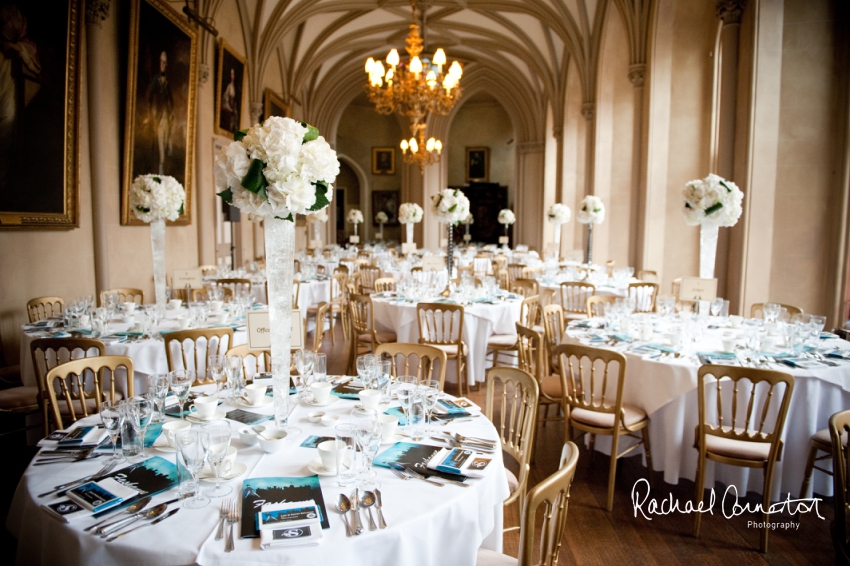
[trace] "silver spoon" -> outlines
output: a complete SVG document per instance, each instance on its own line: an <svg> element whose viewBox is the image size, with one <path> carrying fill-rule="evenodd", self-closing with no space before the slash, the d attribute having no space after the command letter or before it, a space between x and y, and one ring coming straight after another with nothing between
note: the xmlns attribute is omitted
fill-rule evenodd
<svg viewBox="0 0 850 566"><path fill-rule="evenodd" d="M347 536L352 536L357 533L355 533L350 524L347 517L347 513L351 508L351 504L347 497L343 494L340 494L338 501L338 508L341 515L346 526Z"/></svg>
<svg viewBox="0 0 850 566"><path fill-rule="evenodd" d="M164 503L156 506L147 511L141 511L124 520L118 522L106 528L101 528L97 530L101 537L105 538L114 532L128 525L141 519L151 519L156 517L163 513L167 508L168 504Z"/></svg>
<svg viewBox="0 0 850 566"><path fill-rule="evenodd" d="M272 440L265 436L263 433L265 431L265 427L260 425L257 425L251 428L257 433L265 439L268 440Z"/></svg>
<svg viewBox="0 0 850 566"><path fill-rule="evenodd" d="M131 505L122 511L120 514L132 514L136 512L140 511L146 507L151 501L151 497L148 496ZM116 517L111 517L85 528L84 531L87 532L96 528L108 522Z"/></svg>
<svg viewBox="0 0 850 566"><path fill-rule="evenodd" d="M372 512L371 507L375 502L375 495L370 491L364 491L361 496L360 502L367 510L367 515L369 519L369 530L376 530L377 526L374 520Z"/></svg>

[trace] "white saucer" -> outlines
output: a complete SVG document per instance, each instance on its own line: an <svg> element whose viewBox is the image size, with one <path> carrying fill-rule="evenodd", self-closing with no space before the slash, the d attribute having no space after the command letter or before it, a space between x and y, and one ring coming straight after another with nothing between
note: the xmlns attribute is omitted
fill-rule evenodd
<svg viewBox="0 0 850 566"><path fill-rule="evenodd" d="M315 474L322 476L331 477L336 476L336 474L328 470L323 466L322 462L321 457L318 457L307 464L308 470ZM346 458L344 464L349 468L352 464L350 458Z"/></svg>
<svg viewBox="0 0 850 566"><path fill-rule="evenodd" d="M303 402L306 405L316 407L324 407L332 404L338 401L341 398L331 395L326 403L320 404L316 402L312 399L304 399Z"/></svg>
<svg viewBox="0 0 850 566"><path fill-rule="evenodd" d="M396 443L405 440L397 434L393 435L389 440L382 440L379 445L387 445Z"/></svg>
<svg viewBox="0 0 850 566"><path fill-rule="evenodd" d="M273 403L274 401L273 397L264 396L260 403L254 405L250 404L245 400L241 398L236 402L240 405L249 408L261 408Z"/></svg>
<svg viewBox="0 0 850 566"><path fill-rule="evenodd" d="M154 449L160 452L172 454L176 452L176 449L171 447L166 444L167 445L158 446L154 445Z"/></svg>
<svg viewBox="0 0 850 566"><path fill-rule="evenodd" d="M243 463L235 462L229 473L222 476L221 481L228 481L241 476L247 471L247 466ZM200 481L212 482L216 481L214 472L211 469L208 473L205 469L199 476Z"/></svg>
<svg viewBox="0 0 850 566"><path fill-rule="evenodd" d="M202 419L193 415L187 415L185 419L197 424L202 424L218 420L225 419L226 415L225 411L216 411L214 415L209 419Z"/></svg>

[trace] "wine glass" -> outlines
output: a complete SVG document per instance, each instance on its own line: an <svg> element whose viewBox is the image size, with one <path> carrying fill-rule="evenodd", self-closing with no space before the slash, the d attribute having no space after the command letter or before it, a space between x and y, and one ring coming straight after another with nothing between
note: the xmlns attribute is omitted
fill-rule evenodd
<svg viewBox="0 0 850 566"><path fill-rule="evenodd" d="M153 374L148 376L149 393L151 394L152 400L155 406L155 413L152 418L152 422L162 422L165 420L164 411L165 400L169 389L170 381L169 374Z"/></svg>
<svg viewBox="0 0 850 566"><path fill-rule="evenodd" d="M715 317L719 316L724 304L724 299L717 296L712 302L710 306L710 311L711 315Z"/></svg>
<svg viewBox="0 0 850 566"><path fill-rule="evenodd" d="M213 380L216 384L216 394L220 393L224 389L226 379L222 379L225 375L225 369L227 362L227 357L223 355L208 355L207 367Z"/></svg>
<svg viewBox="0 0 850 566"><path fill-rule="evenodd" d="M235 399L241 395L242 384L243 362L242 357L237 355L227 357L225 369L231 399Z"/></svg>
<svg viewBox="0 0 850 566"><path fill-rule="evenodd" d="M370 388L373 377L372 370L374 362L374 356L370 354L357 357L356 364L356 368L358 376L366 389Z"/></svg>
<svg viewBox="0 0 850 566"><path fill-rule="evenodd" d="M368 491L381 486L372 480L377 474L372 469L372 461L376 454L381 440L382 425L377 419L377 412L373 409L368 409L356 407L352 410L351 417L354 428L355 438L364 460L360 475L361 481L357 484L361 490Z"/></svg>
<svg viewBox="0 0 850 566"><path fill-rule="evenodd" d="M811 315L810 320L810 324L812 325L815 335L819 338L821 333L824 329L826 321L826 317L819 315Z"/></svg>
<svg viewBox="0 0 850 566"><path fill-rule="evenodd" d="M313 370L314 382L324 382L327 378L327 355L324 353L314 353Z"/></svg>
<svg viewBox="0 0 850 566"><path fill-rule="evenodd" d="M136 462L144 459L145 437L147 429L152 419L154 406L152 400L142 396L128 399L125 405L128 409L127 415L130 419L130 423L137 437L141 439L141 451L130 460Z"/></svg>
<svg viewBox="0 0 850 566"><path fill-rule="evenodd" d="M422 393L427 418L426 431L427 434L436 434L436 430L431 427L432 415L433 410L437 403L441 393L438 380L422 380L419 385Z"/></svg>
<svg viewBox="0 0 850 566"><path fill-rule="evenodd" d="M304 398L309 382L310 376L313 370L314 357L312 350L297 350L294 356L294 361L298 375L293 378L296 386L297 393L299 400Z"/></svg>
<svg viewBox="0 0 850 566"><path fill-rule="evenodd" d="M180 432L177 436L177 445L180 452L187 467L192 475L192 480L196 487L198 484L198 476L209 451L210 439L208 432L193 430ZM210 503L210 499L202 495L200 489L195 488L195 496L184 501L183 506L189 509L199 509L205 507Z"/></svg>
<svg viewBox="0 0 850 566"><path fill-rule="evenodd" d="M147 309L151 324L151 328L150 331L153 338L159 340L163 340L162 336L158 333L159 329L159 325L165 316L165 305L152 305Z"/></svg>
<svg viewBox="0 0 850 566"><path fill-rule="evenodd" d="M124 457L117 454L117 441L124 422L124 413L121 409L121 401L105 401L101 403L100 418L110 437L113 449L112 456L106 461L117 463L125 461Z"/></svg>
<svg viewBox="0 0 850 566"><path fill-rule="evenodd" d="M762 307L762 311L765 322L774 322L779 314L780 305L776 303L764 303Z"/></svg>
<svg viewBox="0 0 850 566"><path fill-rule="evenodd" d="M214 471L216 479L216 483L215 487L204 490L204 494L213 498L222 497L232 492L232 486L221 486L221 465L227 454L228 449L230 445L232 433L230 425L225 421L217 421L203 425L203 431L209 435L209 448L208 457L210 464Z"/></svg>
<svg viewBox="0 0 850 566"><path fill-rule="evenodd" d="M338 486L345 487L352 485L356 478L356 473L354 463L354 459L356 456L356 440L355 425L351 423L343 423L335 426L335 435L337 446L345 446L344 454L342 458L342 465L339 466L338 475ZM350 459L351 463L347 468L345 465L345 459Z"/></svg>
<svg viewBox="0 0 850 566"><path fill-rule="evenodd" d="M180 416L181 420L185 420L184 410L184 406L189 394L190 388L195 379L195 372L191 370L176 370L170 373L170 386L172 391L178 399L180 410Z"/></svg>
<svg viewBox="0 0 850 566"><path fill-rule="evenodd" d="M416 376L400 376L397 378L398 382L396 392L399 402L405 414L406 429L410 427L410 419L409 412L411 404L416 388L418 384L418 380Z"/></svg>

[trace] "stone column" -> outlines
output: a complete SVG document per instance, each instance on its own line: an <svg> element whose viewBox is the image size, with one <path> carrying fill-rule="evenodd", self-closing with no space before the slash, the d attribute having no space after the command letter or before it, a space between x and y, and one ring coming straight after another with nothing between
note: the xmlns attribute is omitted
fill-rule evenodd
<svg viewBox="0 0 850 566"><path fill-rule="evenodd" d="M250 120L250 125L252 126L258 123L263 112L263 105L262 101L252 101L249 106Z"/></svg>
<svg viewBox="0 0 850 566"><path fill-rule="evenodd" d="M212 84L209 80L211 70L209 64L200 62L199 66L196 111L196 118L195 195L198 243L198 258L201 265L217 265L215 245L216 241L215 231L216 207L219 199L215 195L215 188L211 180L213 167L212 150L213 129L212 122L209 118L214 112L214 96Z"/></svg>
<svg viewBox="0 0 850 566"><path fill-rule="evenodd" d="M586 121L585 168L585 195L591 195L595 193L595 156L596 152L595 139L596 135L595 116L595 102L586 102L582 104L581 112ZM581 249L585 249L587 245L587 231L584 231L584 238ZM610 203L605 203L606 206L610 206Z"/></svg>
<svg viewBox="0 0 850 566"><path fill-rule="evenodd" d="M116 142L120 137L117 117L124 115L119 110L116 94L119 90L119 80L117 66L117 58L103 57L103 53L117 53L116 17L110 18L110 0L86 0L86 68L90 155L95 277L97 292L110 288L108 230L109 220L120 212L113 209L110 193L121 190L121 144Z"/></svg>
<svg viewBox="0 0 850 566"><path fill-rule="evenodd" d="M519 143L517 147L517 175L518 185L516 193L516 215L519 221L514 228L514 242L524 244L536 249L542 251L544 242L544 224L542 220L545 214L543 189L545 168L545 141L528 141ZM542 219L536 223L532 219Z"/></svg>
<svg viewBox="0 0 850 566"><path fill-rule="evenodd" d="M645 222L646 214L646 196L642 190L643 184L643 115L644 85L646 73L646 67L644 63L629 65L628 78L634 87L633 94L634 105L633 116L632 182L632 199L631 222L632 226L638 227ZM631 241L629 251L629 264L646 270L642 253L643 245L642 238L643 230L639 228L635 231L635 236Z"/></svg>

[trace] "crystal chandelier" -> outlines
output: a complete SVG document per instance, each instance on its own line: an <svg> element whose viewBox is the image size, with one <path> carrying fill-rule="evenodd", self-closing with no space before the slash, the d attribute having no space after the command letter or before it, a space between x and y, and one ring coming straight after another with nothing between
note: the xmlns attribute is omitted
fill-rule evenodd
<svg viewBox="0 0 850 566"><path fill-rule="evenodd" d="M403 155L403 161L408 164L418 163L421 172L424 172L424 167L438 161L442 150L442 142L432 137L426 141L425 136L426 124L416 124L414 135L408 140L402 140L400 145Z"/></svg>

